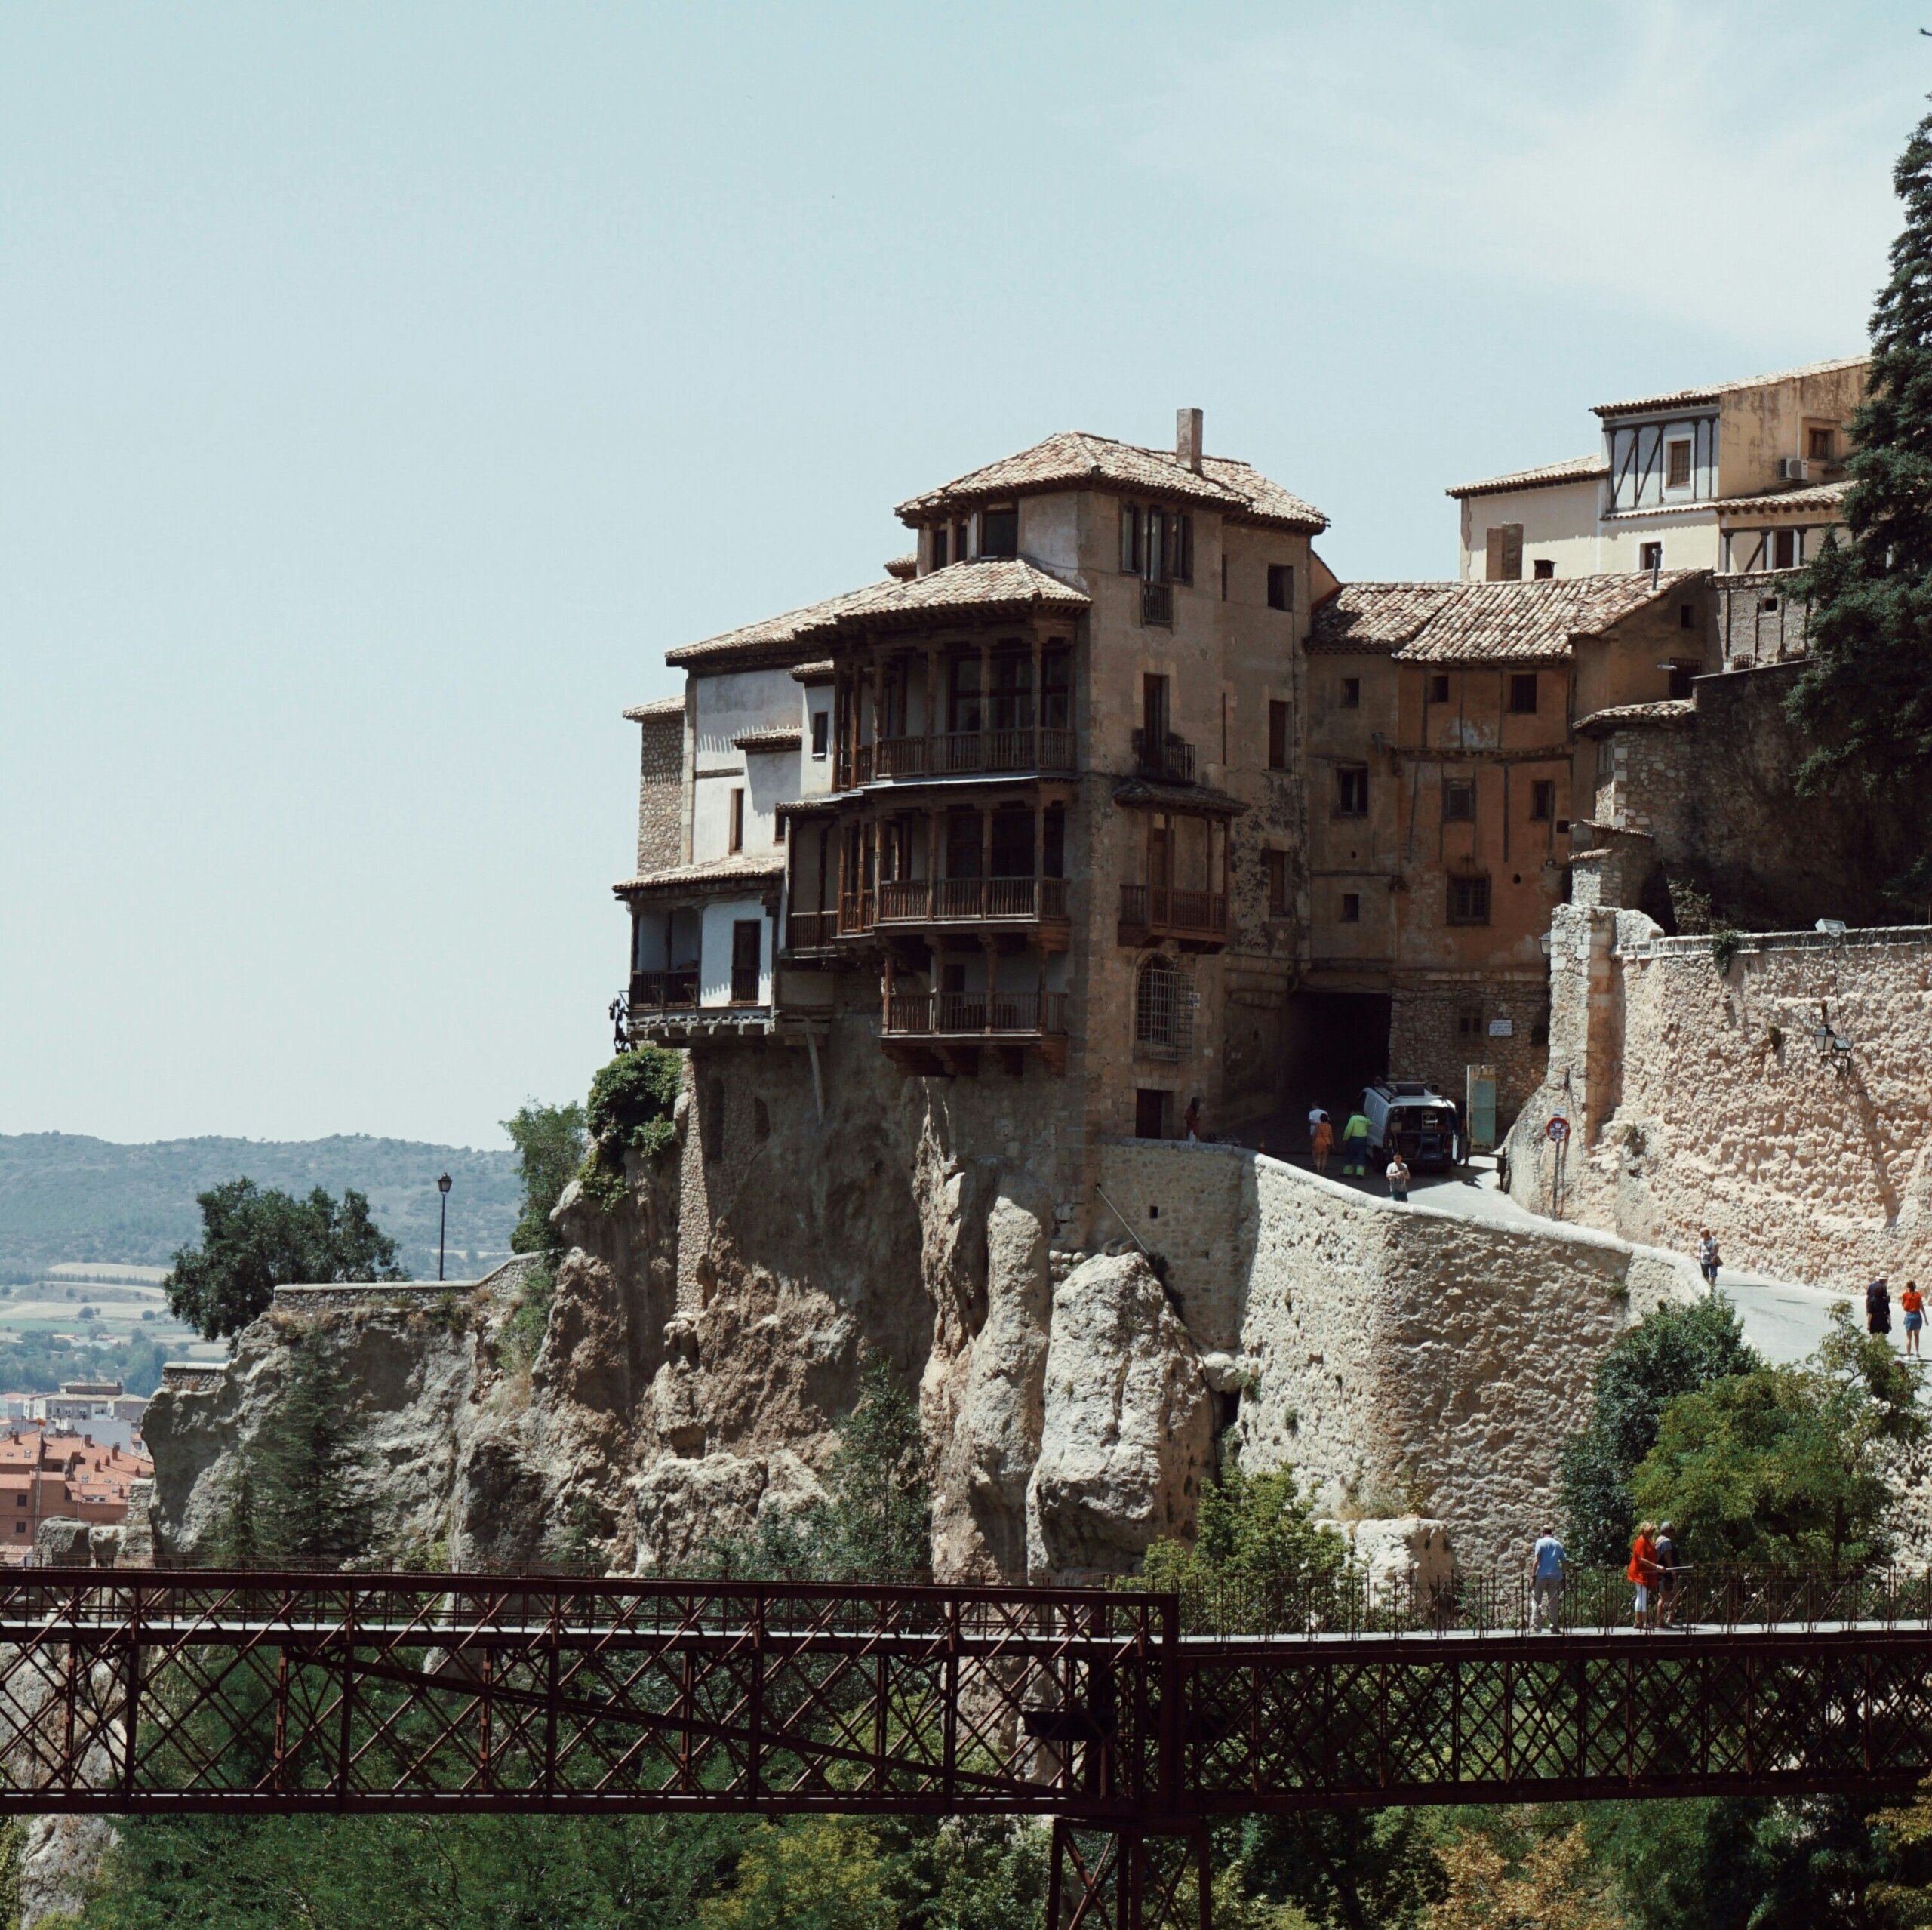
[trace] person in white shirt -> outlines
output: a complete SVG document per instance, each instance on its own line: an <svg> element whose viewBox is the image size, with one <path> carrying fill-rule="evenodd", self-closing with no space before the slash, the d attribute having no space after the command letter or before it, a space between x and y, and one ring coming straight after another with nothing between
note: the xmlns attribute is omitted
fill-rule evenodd
<svg viewBox="0 0 1932 1930"><path fill-rule="evenodd" d="M1407 1202L1411 1174L1398 1149L1394 1150L1386 1171L1389 1196L1393 1201Z"/></svg>
<svg viewBox="0 0 1932 1930"><path fill-rule="evenodd" d="M1567 1569L1567 1555L1560 1541L1552 1534L1546 1532L1532 1544L1531 1622L1533 1630L1548 1628L1553 1632L1561 1621L1562 1596Z"/></svg>

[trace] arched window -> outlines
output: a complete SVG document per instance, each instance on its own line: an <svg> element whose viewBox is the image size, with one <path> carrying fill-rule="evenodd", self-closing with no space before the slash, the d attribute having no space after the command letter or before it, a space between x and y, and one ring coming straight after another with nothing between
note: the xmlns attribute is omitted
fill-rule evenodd
<svg viewBox="0 0 1932 1930"><path fill-rule="evenodd" d="M1135 1040L1136 1048L1178 1055L1190 1051L1195 995L1191 980L1171 957L1158 953L1148 957L1140 965L1137 978L1135 1005Z"/></svg>

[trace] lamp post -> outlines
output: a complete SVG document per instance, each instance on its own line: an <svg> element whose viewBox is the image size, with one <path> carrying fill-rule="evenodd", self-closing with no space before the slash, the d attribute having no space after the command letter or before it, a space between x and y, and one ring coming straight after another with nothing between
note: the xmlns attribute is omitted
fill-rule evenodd
<svg viewBox="0 0 1932 1930"><path fill-rule="evenodd" d="M441 1196L439 1220L438 1282L445 1279L445 1259L448 1199L453 1182L450 1175L445 1171L439 1177L436 1184Z"/></svg>

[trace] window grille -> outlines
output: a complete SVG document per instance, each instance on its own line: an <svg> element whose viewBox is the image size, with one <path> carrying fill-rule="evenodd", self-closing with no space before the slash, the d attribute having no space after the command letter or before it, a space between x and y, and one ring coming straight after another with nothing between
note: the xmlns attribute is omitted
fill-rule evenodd
<svg viewBox="0 0 1932 1930"><path fill-rule="evenodd" d="M1137 1048L1180 1057L1192 1052L1194 1019L1199 996L1190 979L1171 959L1157 954L1143 962L1137 976L1135 1005L1135 1039Z"/></svg>

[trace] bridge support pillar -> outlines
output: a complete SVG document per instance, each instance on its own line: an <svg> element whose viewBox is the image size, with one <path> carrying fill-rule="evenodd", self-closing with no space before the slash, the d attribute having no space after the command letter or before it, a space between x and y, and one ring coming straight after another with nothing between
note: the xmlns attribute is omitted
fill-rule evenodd
<svg viewBox="0 0 1932 1930"><path fill-rule="evenodd" d="M1054 1823L1046 1930L1211 1930L1208 1838L1205 1826L1181 1826L1168 1831L1129 1825L1116 1829L1084 1827L1065 1820Z"/></svg>

